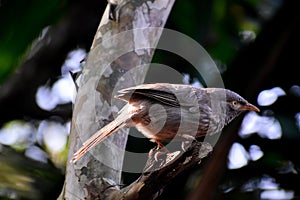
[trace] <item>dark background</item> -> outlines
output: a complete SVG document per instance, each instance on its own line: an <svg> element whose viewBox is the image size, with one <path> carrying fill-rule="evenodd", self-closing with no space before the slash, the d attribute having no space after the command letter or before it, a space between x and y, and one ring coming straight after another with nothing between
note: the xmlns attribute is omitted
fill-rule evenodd
<svg viewBox="0 0 300 200"><path fill-rule="evenodd" d="M299 153L300 133L295 116L300 113L300 95L299 52L300 18L298 1L288 0L215 0L187 1L177 0L171 12L166 27L179 31L198 41L208 52L216 62L222 75L225 87L237 92L256 105L258 93L276 87L281 87L287 95L281 96L273 105L260 107L262 116L271 116L279 121L282 131L281 139L272 140L253 134L246 138L234 137L234 141L240 143L247 149L253 144L259 146L263 152L263 157L256 161L249 161L247 165L238 169L225 169L215 190L215 199L261 199L261 194L269 189L261 187L262 180L267 177L272 179L278 185L275 189L294 193L294 199L300 198L300 179L299 174L300 158ZM70 51L81 47L88 52L107 1L84 0L68 1L49 0L45 1L32 0L26 1L0 0L0 126L8 126L12 120L30 123L36 128L42 119L63 124L71 120L72 112L72 104L68 103L57 106L54 110L48 111L42 109L37 105L35 97L38 87L47 84L51 86L61 75L61 67ZM32 160L24 155L26 148L19 148L0 144L0 199L56 199L60 192L64 181L64 167L66 160L66 150L59 164L50 156L47 163ZM162 199L183 198L196 187L193 183L202 178L202 170L195 169L176 180L166 191ZM157 51L152 62L161 63L170 66L182 73L190 74L192 83L197 76L185 61L167 52ZM46 26L50 27L46 38L42 39L36 47L31 45ZM125 173L123 182L128 183L139 175ZM243 31L250 31L251 37L242 38ZM128 148L137 144L130 138ZM35 142L41 149L45 149L45 145ZM226 161L217 163L226 167ZM245 189L246 184L251 185L250 189ZM142 146L149 141L144 141Z"/></svg>

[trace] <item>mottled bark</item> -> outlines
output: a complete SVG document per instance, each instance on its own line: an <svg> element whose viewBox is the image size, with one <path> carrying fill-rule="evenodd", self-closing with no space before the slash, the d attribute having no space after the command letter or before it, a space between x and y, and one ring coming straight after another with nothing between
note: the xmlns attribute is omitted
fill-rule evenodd
<svg viewBox="0 0 300 200"><path fill-rule="evenodd" d="M128 0L126 1L120 1L114 12L115 20L109 20L109 5L107 8L98 29L90 52L87 58L80 80L79 88L73 114L70 141L69 156L70 160L75 151L81 146L84 141L105 124L113 119L115 114L122 106L118 100L114 100L113 96L117 90L142 83L152 58L155 47L161 34L161 29L148 27L163 27L169 14L174 1L157 0L153 1ZM112 192L115 186L121 184L121 174L125 148L127 140L128 130L123 129L100 144L75 164L69 163L67 167L65 185L63 192L60 198L71 199L115 199L121 194Z"/></svg>

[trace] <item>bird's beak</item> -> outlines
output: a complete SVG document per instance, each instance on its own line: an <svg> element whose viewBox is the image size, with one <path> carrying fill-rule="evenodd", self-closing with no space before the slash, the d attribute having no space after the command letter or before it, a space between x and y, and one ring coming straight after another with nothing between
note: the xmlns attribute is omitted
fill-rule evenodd
<svg viewBox="0 0 300 200"><path fill-rule="evenodd" d="M251 110L256 112L260 112L260 110L255 106L249 103L247 103L247 104L242 106L241 109L242 110Z"/></svg>

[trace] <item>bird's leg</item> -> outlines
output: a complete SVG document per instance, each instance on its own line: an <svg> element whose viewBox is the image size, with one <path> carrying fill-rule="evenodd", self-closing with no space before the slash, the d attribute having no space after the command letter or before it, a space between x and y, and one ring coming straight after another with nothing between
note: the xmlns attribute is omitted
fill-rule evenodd
<svg viewBox="0 0 300 200"><path fill-rule="evenodd" d="M154 140L157 144L157 145L156 149L151 149L149 153L150 156L151 154L151 157L154 153L154 156L153 156L155 160L155 161L159 161L157 160L162 156L167 154L168 153L169 153L168 149L162 144L160 140Z"/></svg>
<svg viewBox="0 0 300 200"><path fill-rule="evenodd" d="M118 1L114 0L108 0L109 8L109 19L115 21L117 21L117 15L116 8L118 5Z"/></svg>
<svg viewBox="0 0 300 200"><path fill-rule="evenodd" d="M162 144L160 140L154 140L157 144L157 150L162 149L166 149L166 147Z"/></svg>

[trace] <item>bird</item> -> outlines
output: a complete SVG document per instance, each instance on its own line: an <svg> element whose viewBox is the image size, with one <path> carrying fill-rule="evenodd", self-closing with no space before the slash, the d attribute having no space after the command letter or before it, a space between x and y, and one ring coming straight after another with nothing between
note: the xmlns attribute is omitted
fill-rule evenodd
<svg viewBox="0 0 300 200"><path fill-rule="evenodd" d="M212 135L219 132L230 122L244 111L251 111L260 112L258 108L250 103L238 94L228 89L222 88L203 88L182 84L157 83L151 84L143 84L136 86L123 89L119 91L115 98L128 102L119 112L116 118L91 136L73 156L71 160L74 163L98 144L120 129L126 127L136 127L138 131L151 141L157 143L157 148L164 148L163 143L175 140L191 141L206 135Z"/></svg>

